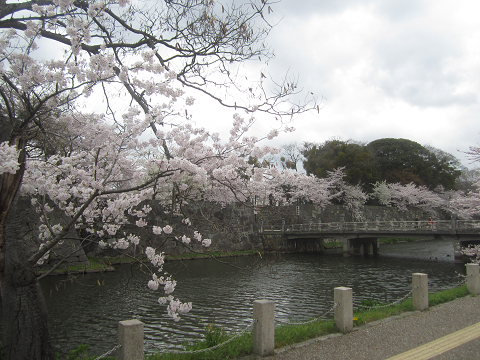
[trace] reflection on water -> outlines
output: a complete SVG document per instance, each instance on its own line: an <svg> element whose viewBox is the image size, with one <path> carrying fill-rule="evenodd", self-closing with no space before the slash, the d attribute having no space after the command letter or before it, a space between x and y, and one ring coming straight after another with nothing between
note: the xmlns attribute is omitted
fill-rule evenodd
<svg viewBox="0 0 480 360"><path fill-rule="evenodd" d="M451 243L444 241L423 242L380 245L381 255L376 257L344 257L333 255L301 254L283 255L279 258L240 257L221 260L236 266L228 266L213 260L201 260L167 263L166 268L178 282L175 294L180 300L193 302L194 309L176 324L165 315L165 307L158 304L155 299L161 294L149 290L146 285L148 277L137 268L127 265L117 266L114 273L79 275L74 282L66 281L66 277L49 277L41 281L50 314L50 327L56 345L63 350L74 348L79 344L86 343L91 345L94 354L98 355L117 344L117 322L136 317L146 324L145 332L147 341L166 348L179 348L185 342L201 338L205 326L211 323L224 326L227 331L234 332L241 330L251 322L252 302L257 299L269 299L275 302L276 318L278 322L307 320L323 313L333 306L333 288L339 286L352 287L355 301L374 298L389 302L397 300L407 294L411 288L411 274L416 272L427 273L429 277L429 286L433 290L450 287L458 283L460 279L456 271L463 271L463 266L454 264Z"/></svg>

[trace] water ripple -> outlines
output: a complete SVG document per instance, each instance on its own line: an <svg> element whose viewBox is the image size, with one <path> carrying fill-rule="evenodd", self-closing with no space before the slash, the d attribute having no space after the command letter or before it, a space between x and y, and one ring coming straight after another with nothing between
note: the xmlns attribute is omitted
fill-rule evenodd
<svg viewBox="0 0 480 360"><path fill-rule="evenodd" d="M220 264L212 260L199 260L166 264L166 268L179 283L174 295L181 300L193 302L194 309L177 323L166 316L165 307L158 304L156 300L160 294L146 289L147 276L139 271L133 271L131 266L119 266L114 273L81 275L74 283L69 282L58 288L58 283L65 279L61 277L50 277L43 279L42 284L50 315L50 329L55 343L62 352L84 343L91 345L94 354L98 355L116 346L118 321L136 318L145 323L145 337L147 341L165 349L181 349L185 343L203 339L205 327L211 323L223 327L229 333L234 333L242 330L251 323L253 300L268 299L275 302L275 314L277 323L306 321L323 314L333 306L333 288L339 286L347 286L353 288L354 302L358 305L363 300L375 299L381 302L392 302L406 295L411 289L411 274L415 272L428 273L431 291L456 285L459 281L458 268L452 261L433 261L427 259L433 255L426 245L422 259L418 258L420 244L416 243L413 250L401 244L381 247L381 257L356 257L344 258L340 256L307 254L285 255L280 259L264 259L259 268L254 264L259 258L249 257L234 258L225 260L247 270L241 270ZM450 244L432 244L436 255L448 253ZM415 253L415 258L405 257L410 253ZM155 351L150 346L146 351Z"/></svg>

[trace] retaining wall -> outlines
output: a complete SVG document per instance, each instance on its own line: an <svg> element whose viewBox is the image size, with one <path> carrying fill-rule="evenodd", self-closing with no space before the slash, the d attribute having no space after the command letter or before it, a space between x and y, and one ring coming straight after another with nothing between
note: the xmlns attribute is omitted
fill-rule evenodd
<svg viewBox="0 0 480 360"><path fill-rule="evenodd" d="M207 249L203 248L192 239L192 245L195 251L203 252L212 251L242 251L255 249L272 252L318 252L323 250L322 241L313 239L298 241L288 241L281 236L263 235L258 234L261 219L266 229L270 225L281 225L284 218L286 224L329 222L338 222L343 213L346 222L355 221L353 214L346 207L339 205L328 206L324 209L312 204L305 204L285 206L248 206L241 204L233 204L225 207L212 203L194 203L182 209L183 217L168 213L159 203L149 202L152 210L147 219L148 227L142 228L137 227L134 223L125 226L119 233L123 237L123 232L137 234L141 239L140 245L135 249L127 250L138 254L144 252L145 247L150 246L169 254L182 254L190 251L180 244L173 241L165 241L163 237L154 235L150 226L154 225L163 227L168 224L177 229L188 231L187 226L180 221L184 218L189 218L193 224L190 228L200 232L204 238L210 238L213 244ZM87 257L118 256L118 250L102 249L97 245L98 238L91 242L84 242L82 250L80 241L70 240L58 245L51 256L55 260L69 254L67 261L70 264L87 264ZM390 221L413 220L417 215L420 220L426 218L417 208L406 212L400 212L392 208L377 206L364 206L362 210L362 219L367 220L374 220L378 217L379 221ZM33 249L38 245L38 216L27 199L23 199L21 203L25 235ZM78 237L82 238L93 235L85 233L72 231L71 237ZM55 214L55 220L61 223L66 221L64 214Z"/></svg>

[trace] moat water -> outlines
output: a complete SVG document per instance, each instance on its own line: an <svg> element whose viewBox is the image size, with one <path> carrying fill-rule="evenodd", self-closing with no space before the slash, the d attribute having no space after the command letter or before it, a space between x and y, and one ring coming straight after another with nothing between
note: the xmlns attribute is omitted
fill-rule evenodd
<svg viewBox="0 0 480 360"><path fill-rule="evenodd" d="M91 345L91 354L99 355L117 345L118 321L136 318L145 323L145 336L148 343L167 349L180 349L185 342L191 342L202 338L206 326L213 323L224 327L226 331L234 333L243 329L251 322L253 301L257 299L267 299L275 301L275 315L277 323L307 320L322 314L333 306L333 289L338 286L353 287L354 303L359 305L362 299L375 299L382 302L392 302L408 294L411 289L411 274L417 272L428 273L430 291L453 287L461 281L460 273L464 273L464 266L454 263L452 244L446 241L422 241L416 242L381 245L379 256L364 256L344 258L340 255L292 254L275 257L264 257L254 256L220 259L224 264L211 259L167 263L165 268L178 282L174 295L181 300L193 303L193 310L178 322L172 321L166 314L166 307L158 304L156 300L161 294L150 290L146 286L149 276L136 267L128 265L116 266L116 272L82 275L70 279L65 276L54 276L43 279L41 284L45 295L50 316L50 328L55 345L63 352L84 343ZM146 346L146 352L156 352L155 348Z"/></svg>

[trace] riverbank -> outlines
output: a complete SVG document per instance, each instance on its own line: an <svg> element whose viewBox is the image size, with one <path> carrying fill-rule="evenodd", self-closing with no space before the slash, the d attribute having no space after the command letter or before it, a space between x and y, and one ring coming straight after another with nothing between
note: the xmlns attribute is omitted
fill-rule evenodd
<svg viewBox="0 0 480 360"><path fill-rule="evenodd" d="M167 349L179 349L186 343L193 343L205 336L205 326L212 323L225 329L228 334L235 334L251 324L251 308L254 300L267 299L275 301L277 323L285 323L305 321L324 313L333 306L333 288L337 286L352 286L355 301L358 305L362 299L375 299L380 302L391 302L405 296L411 288L411 273L428 273L431 292L456 286L461 279L458 275L462 268L450 262L409 259L410 254L429 254L434 250L444 252L445 242L438 241L431 243L424 242L425 250L420 251L410 243L396 244L384 246L396 251L397 257L383 253L379 256L360 256L324 255L309 253L300 254L262 255L232 257L223 259L204 259L193 261L170 261L165 264L165 269L178 283L174 296L184 302L192 302L194 308L177 323L165 316L165 306L159 306L157 301L161 293L149 290L146 285L152 276L139 265L114 265L116 271L76 276L49 276L42 279L41 284L51 316L50 324L53 341L59 349L71 349L81 344L89 344L97 356L109 350L116 345L118 327L117 321L130 319L134 317L145 323L148 330L147 343ZM147 353L155 352L155 348L146 346Z"/></svg>
<svg viewBox="0 0 480 360"><path fill-rule="evenodd" d="M53 269L44 267L37 268L36 271L37 276L73 275L80 274L111 272L115 271L112 263L98 259L89 259L89 265L79 264L74 265L70 265L67 263L60 264L57 268Z"/></svg>
<svg viewBox="0 0 480 360"><path fill-rule="evenodd" d="M115 271L114 265L119 265L141 263L148 263L148 260L143 256L138 258L124 257L115 257L89 258L89 265L69 265L65 263L53 270L46 268L37 268L37 276L48 274L49 275L71 275L108 272ZM195 260L217 258L239 257L256 255L263 256L260 250L249 250L247 251L234 251L203 253L188 253L177 255L165 255L165 262L174 261Z"/></svg>
<svg viewBox="0 0 480 360"><path fill-rule="evenodd" d="M47 275L71 275L108 272L115 271L114 265L119 265L141 263L148 263L148 260L143 256L138 258L126 257L118 256L120 257L111 257L89 258L89 265L78 264L76 265L70 265L64 263ZM266 252L260 249L253 250L198 253L187 253L175 255L165 255L165 262L175 261L196 260L218 258L225 258L251 256L259 256L261 257L274 255L278 255L278 252ZM324 243L324 248L321 253L328 255L335 255L342 254L343 250L342 243L335 241L329 241ZM388 244L410 242L418 242L423 240L415 239L392 238L394 239L383 238L379 240L381 244ZM37 268L37 275L44 275L51 270L47 268ZM279 254L290 254L290 252L282 252Z"/></svg>
<svg viewBox="0 0 480 360"><path fill-rule="evenodd" d="M455 317L454 322L460 319L461 324L457 328L461 328L468 313L457 314L464 305L467 312L471 307L476 309L472 314L478 313L480 317L480 298L470 296L465 285L428 295L430 310L425 312L413 311L413 305L411 299L390 306L354 312L354 332L343 335L336 329L334 320L319 320L302 324L289 324L275 327L275 355L263 359L282 359L287 360L304 359L385 359L383 354L388 353L389 349L383 349L385 341L378 342L369 332L373 327L380 326L394 320L406 318L413 315L426 317L430 313L434 313L430 320L434 321L438 314L438 305L451 303L466 298L461 305L455 305L456 312L452 314L441 314L443 323L450 316ZM156 360L235 359L239 360L260 359L260 357L252 355L253 349L251 332L246 332L215 350L207 352L176 354L166 353L147 356L146 359ZM197 351L218 345L227 341L230 337L226 336L222 328L211 326L206 329L205 339L186 347L186 351ZM362 342L361 337L351 344L348 338L353 334L365 330L369 339ZM389 335L394 334L398 338L396 331L405 331L409 328L404 326L398 330L391 329ZM334 341L340 338L346 338L339 347ZM425 328L430 336L435 328ZM429 336L425 335L420 338L429 340ZM329 345L321 345L326 341L330 341ZM419 324L411 325L418 330ZM365 346L369 348L369 352L364 351ZM377 355L371 358L371 351ZM396 353L407 351L401 349ZM379 347L383 350L377 351ZM474 299L473 302L467 299Z"/></svg>

